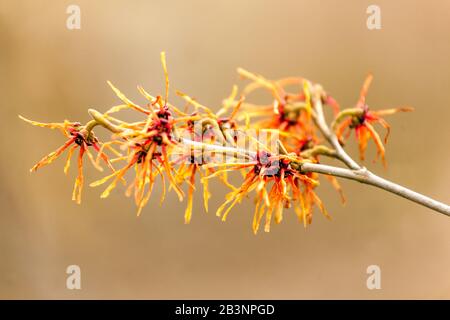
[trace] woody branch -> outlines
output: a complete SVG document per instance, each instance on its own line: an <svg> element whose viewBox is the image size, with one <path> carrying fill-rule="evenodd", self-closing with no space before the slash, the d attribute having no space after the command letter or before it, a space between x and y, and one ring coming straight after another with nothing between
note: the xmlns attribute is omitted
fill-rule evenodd
<svg viewBox="0 0 450 320"><path fill-rule="evenodd" d="M354 161L345 151L339 142L337 137L327 124L324 115L320 97L313 100L313 119L320 130L333 149L322 147L315 150L318 154L330 156L338 159L344 163L348 168L342 168L323 164L304 162L299 161L291 164L296 168L303 173L312 172L334 176L347 179L374 186L407 199L441 213L450 217L450 206L430 198L426 196L395 183L387 180L376 175ZM254 156L253 152L238 148L218 145L195 141L185 138L180 138L179 143L187 145L201 147L202 150L207 150L221 152L243 154L249 156ZM89 109L89 113L93 119L86 127L89 135L93 127L99 125L114 133L119 133L124 130L109 121L99 112L93 109Z"/></svg>

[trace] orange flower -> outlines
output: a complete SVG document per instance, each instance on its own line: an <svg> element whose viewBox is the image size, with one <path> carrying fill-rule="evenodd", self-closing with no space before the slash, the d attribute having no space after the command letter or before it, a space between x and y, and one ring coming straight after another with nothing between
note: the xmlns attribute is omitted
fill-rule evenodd
<svg viewBox="0 0 450 320"><path fill-rule="evenodd" d="M291 155L287 156L273 155L265 151L259 151L253 160L247 163L235 164L229 164L229 168L219 170L207 178L218 175L222 170L230 171L235 170L250 169L245 176L241 186L227 194L226 200L217 210L216 215L221 216L223 221L225 221L229 213L234 206L242 201L252 191L256 191L255 208L252 227L255 234L257 233L263 217L265 216L264 231L269 232L272 219L273 216L276 223L281 223L283 216L283 208L289 208L292 204L300 221L303 221L305 226L311 223L313 205L318 205L322 212L328 217L328 215L320 199L315 193L313 189L318 185L318 181L311 178L307 175L299 173L298 157Z"/></svg>
<svg viewBox="0 0 450 320"><path fill-rule="evenodd" d="M260 122L255 125L259 128L275 128L281 131L290 131L298 134L304 132L310 118L311 108L309 92L309 82L300 78L289 78L276 81L269 80L259 75L254 74L239 67L238 73L243 77L253 81L243 89L243 95L246 96L255 90L261 88L268 90L274 99L273 104L264 106L258 105L244 104L242 110L242 117L251 117L264 116L271 118ZM301 94L291 94L286 91L284 87L290 84L295 84L299 86L301 90Z"/></svg>
<svg viewBox="0 0 450 320"><path fill-rule="evenodd" d="M99 166L98 161L95 161L93 156L89 149L91 145L98 154L98 158L101 158L107 165L110 169L114 171L114 169L105 153L100 148L98 139L95 136L92 131L88 133L86 127L77 122L70 122L66 120L62 123L43 123L29 120L19 115L19 118L33 125L47 128L60 130L68 139L62 146L44 157L30 169L31 172L35 171L41 167L51 163L59 157L65 150L69 148L68 155L64 169L64 174L68 172L72 155L76 148L79 148L78 162L78 175L75 181L72 197L72 200L76 201L78 204L81 203L81 195L83 187L84 178L83 173L83 157L86 153L91 163L100 171L104 170Z"/></svg>
<svg viewBox="0 0 450 320"><path fill-rule="evenodd" d="M312 87L316 88L320 90L320 97L323 103L332 107L336 114L339 110L339 106L332 96L326 93L322 88L303 78L299 77L293 77L276 80L269 80L260 75L256 75L239 67L238 73L243 77L253 81L243 89L243 95L246 96L258 88L263 88L269 91L274 99L273 104L264 106L248 104L244 104L243 111L251 117L258 116L269 116L274 118L260 124L263 128L277 128L284 132L290 129L295 129L291 132L302 133L306 129L311 130L310 116L312 111L311 98L311 93ZM291 93L286 90L286 86L297 86L298 92Z"/></svg>
<svg viewBox="0 0 450 320"><path fill-rule="evenodd" d="M312 104L312 96L314 92L322 103L331 107L336 115L339 110L339 106L332 96L326 93L321 86L299 77L293 77L276 80L268 80L261 76L249 72L243 69L238 69L238 74L253 81L243 89L243 96L246 96L258 88L263 88L269 91L274 99L273 104L269 105L256 105L248 103L243 103L237 119L241 120L245 118L248 124L251 117L264 117L266 118L256 122L251 126L264 130L271 129L279 130L280 139L289 151L296 152L304 147L302 142L310 142L317 143L319 140L316 133L316 127L312 120L313 109ZM290 92L286 90L288 86L294 86L298 91Z"/></svg>
<svg viewBox="0 0 450 320"><path fill-rule="evenodd" d="M384 142L386 145L390 131L390 126L382 117L387 115L391 115L400 112L405 112L412 111L414 108L406 107L396 108L373 111L369 109L368 105L366 103L366 98L368 90L373 78L372 74L368 74L360 92L360 96L355 108L343 110L340 114L338 114L332 126L335 131L337 136L342 142L344 133L347 129L355 129L355 136L358 141L361 160L364 160L367 146L369 140L373 139L377 149L377 156L380 156L384 165L386 165L385 160L385 149L383 142L373 126L373 124L378 123L386 129L386 133L384 138ZM348 137L350 131L344 136Z"/></svg>
<svg viewBox="0 0 450 320"><path fill-rule="evenodd" d="M168 102L169 82L165 54L161 53L161 59L166 81L166 91L164 100L161 96L153 97L142 88L138 86L140 93L150 101L147 109L132 102L116 88L109 83L115 93L124 103L109 110L106 114L111 120L119 123L118 127L124 130L117 135L125 140L128 147L128 156L122 159L128 162L123 168L104 178L90 184L97 187L114 178L101 195L102 198L106 198L130 168L135 167L136 171L134 182L127 189L126 194L131 195L133 188L135 202L138 208L138 216L148 202L151 195L156 177L160 174L163 184L163 192L161 198L161 203L165 196L165 182L163 172L169 180L170 186L177 194L181 202L184 195L175 178L175 169L171 163L171 154L178 150L177 141L173 134L175 120L172 112L185 116L186 115ZM128 108L146 114L147 120L132 124L122 123L109 114Z"/></svg>

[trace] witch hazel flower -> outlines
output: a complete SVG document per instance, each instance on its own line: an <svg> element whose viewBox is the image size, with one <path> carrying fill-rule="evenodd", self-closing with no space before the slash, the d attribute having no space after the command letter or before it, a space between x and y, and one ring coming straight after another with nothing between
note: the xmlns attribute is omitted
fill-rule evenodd
<svg viewBox="0 0 450 320"><path fill-rule="evenodd" d="M78 149L77 165L78 167L78 175L75 181L72 198L75 201L79 204L81 203L81 196L83 188L84 179L83 172L83 163L84 155L86 155L94 167L100 171L104 170L95 159L90 150L91 147L112 171L115 171L108 157L104 152L100 150L100 143L89 126L93 126L94 122L90 122L86 126L82 126L80 122L71 122L67 120L61 123L44 123L31 120L19 115L19 118L35 126L60 130L67 139L65 143L57 149L44 157L30 169L31 172L35 172L40 168L51 163L62 155L64 151L68 150L66 162L64 168L64 173L67 174L70 167L72 155Z"/></svg>
<svg viewBox="0 0 450 320"><path fill-rule="evenodd" d="M413 111L413 108L409 107L402 107L378 110L372 111L366 103L366 98L369 87L373 79L372 74L369 74L366 79L360 91L360 96L355 108L347 109L344 110L337 115L332 125L333 130L335 131L338 138L342 141L349 135L351 130L353 129L359 146L360 159L364 160L368 142L371 138L374 142L377 149L377 156L381 157L383 164L386 165L385 158L385 144L387 143L390 132L390 126L383 117L389 115L401 112L406 112ZM378 133L373 126L376 123L380 124L386 131L384 138L384 144Z"/></svg>

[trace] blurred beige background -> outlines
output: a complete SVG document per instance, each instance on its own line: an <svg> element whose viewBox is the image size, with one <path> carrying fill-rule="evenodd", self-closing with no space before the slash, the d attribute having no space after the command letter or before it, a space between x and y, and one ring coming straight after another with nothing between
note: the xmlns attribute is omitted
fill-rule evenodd
<svg viewBox="0 0 450 320"><path fill-rule="evenodd" d="M27 171L35 162L62 143L63 139L59 133L27 125L17 118L17 113L39 121L88 120L87 107L103 110L119 102L105 83L109 79L131 98L142 102L135 85L142 84L150 93L161 93L164 87L158 52L166 50L173 88L184 90L209 105L216 106L228 93L233 83L241 84L234 70L239 66L275 78L291 75L301 75L321 83L346 107L356 102L360 86L367 72L372 71L376 77L368 99L372 107L415 106L416 112L388 118L393 128L387 149L388 169L368 161L367 166L387 178L448 203L450 199L450 127L447 120L450 115L450 2L446 1L93 1L10 1L0 3L0 91L1 95L0 222L0 298L151 298L245 298L249 299L356 298L371 299L390 298L450 298L450 219L383 191L351 182L342 181L349 202L342 208L335 192L325 185L319 193L334 219L331 223L316 212L312 226L306 230L296 220L292 211L287 211L283 223L255 236L251 233L252 205L251 199L233 210L226 224L211 213L204 214L199 194L194 204L194 220L187 226L183 224L184 204L179 204L173 192L161 208L155 199L137 219L134 204L117 189L107 201L99 198L101 190L86 187L83 203L78 206L70 200L74 171L67 178L62 174L63 160L32 175ZM382 8L382 30L370 32L366 27L366 7L374 3ZM82 290L67 291L65 268L71 264L80 265L82 272ZM371 291L366 288L366 267L373 264L380 265L382 272L382 289ZM66 30L66 7L75 3L81 7L81 30ZM210 207L217 208L223 199L224 190L216 183ZM87 173L89 183L99 175L89 168Z"/></svg>

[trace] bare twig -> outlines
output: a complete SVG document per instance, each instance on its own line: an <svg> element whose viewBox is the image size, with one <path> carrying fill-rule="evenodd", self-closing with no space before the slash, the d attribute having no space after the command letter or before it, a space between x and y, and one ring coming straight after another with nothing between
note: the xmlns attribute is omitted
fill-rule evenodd
<svg viewBox="0 0 450 320"><path fill-rule="evenodd" d="M315 172L334 176L352 180L377 187L384 190L395 194L422 205L439 212L450 217L450 206L430 198L393 182L387 180L376 175L364 168L356 170L353 170L315 163L303 163L301 166L301 172Z"/></svg>

